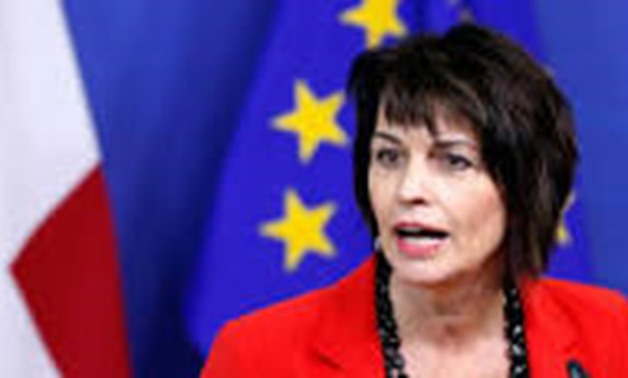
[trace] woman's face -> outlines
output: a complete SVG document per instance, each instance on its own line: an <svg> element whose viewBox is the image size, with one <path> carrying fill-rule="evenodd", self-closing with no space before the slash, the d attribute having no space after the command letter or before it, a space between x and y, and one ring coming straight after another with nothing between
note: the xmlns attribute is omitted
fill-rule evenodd
<svg viewBox="0 0 628 378"><path fill-rule="evenodd" d="M369 167L369 191L372 206L378 226L381 246L397 277L404 281L423 286L440 286L454 283L461 278L471 278L478 274L498 274L501 266L498 250L505 232L506 212L496 185L485 168L481 156L481 147L468 121L462 117L446 116L441 110L436 118L436 131L433 135L426 127L406 127L388 122L380 110L375 132L371 144L371 159Z"/></svg>

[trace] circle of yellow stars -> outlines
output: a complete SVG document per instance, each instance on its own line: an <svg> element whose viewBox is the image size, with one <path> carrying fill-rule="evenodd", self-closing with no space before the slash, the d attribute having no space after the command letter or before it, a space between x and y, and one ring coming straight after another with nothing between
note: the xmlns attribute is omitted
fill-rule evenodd
<svg viewBox="0 0 628 378"><path fill-rule="evenodd" d="M297 140L297 153L300 163L305 166L311 163L323 144L345 149L350 139L338 121L338 114L346 102L342 91L337 91L326 96L318 96L306 80L296 79L294 86L294 108L275 116L271 121L271 126L275 131L292 134ZM279 241L284 244L284 258L283 267L286 272L295 272L308 254L313 254L325 258L333 258L336 254L336 246L325 231L336 211L336 206L332 201L308 207L295 189L285 189L283 199L283 215L275 219L264 222L258 227L261 236ZM358 4L343 11L338 17L338 21L344 25L363 29L366 48L371 48L382 44L386 38L398 38L407 34L408 28L399 14L400 0L363 0ZM557 238L560 245L564 246L570 243L571 237L563 219L557 231ZM459 7L461 19L473 19L470 10L465 8L455 0L451 0L451 7ZM574 203L572 197L565 211Z"/></svg>
<svg viewBox="0 0 628 378"><path fill-rule="evenodd" d="M338 115L345 103L342 89L324 96L317 93L306 80L296 79L293 90L295 107L272 118L271 127L276 131L293 135L297 141L297 153L299 161L304 167L310 164L324 145L340 148L348 147L349 138L338 120ZM295 272L308 254L312 254L326 258L333 258L336 254L336 247L325 230L336 212L336 206L332 201L308 207L295 189L285 189L283 201L283 216L262 223L258 228L261 236L282 242L284 246L284 271ZM344 11L339 16L339 21L344 25L363 28L366 46L371 47L381 44L386 37L398 37L407 33L407 28L398 14L399 0L362 0L359 4Z"/></svg>

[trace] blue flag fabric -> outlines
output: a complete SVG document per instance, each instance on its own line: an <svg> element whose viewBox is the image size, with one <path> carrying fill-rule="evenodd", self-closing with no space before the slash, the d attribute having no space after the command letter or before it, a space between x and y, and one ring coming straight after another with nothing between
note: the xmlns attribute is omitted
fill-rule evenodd
<svg viewBox="0 0 628 378"><path fill-rule="evenodd" d="M595 2L559 0L551 3L542 1L536 1L539 31L548 54L549 63L556 68L555 75L574 103L582 152L581 170L582 174L576 204L582 207L586 216L581 223L590 252L587 268L596 283L619 289L628 295L628 258L625 251L626 239L625 226L628 222L628 178L625 167L628 138L628 114L625 107L628 102L628 23L625 16L628 12L628 3L612 1Z"/></svg>
<svg viewBox="0 0 628 378"><path fill-rule="evenodd" d="M359 262L370 250L358 215L352 206L350 158L350 123L343 90L350 57L363 47L363 34L339 22L341 13L352 5L350 1L284 1L277 11L275 28L266 48L266 52L225 165L223 177L220 182L207 240L189 315L191 334L199 347L206 351L213 335L226 319L278 300L333 281ZM300 125L318 130L309 135L307 130L296 131ZM283 238L280 226L282 219L285 223Z"/></svg>
<svg viewBox="0 0 628 378"><path fill-rule="evenodd" d="M417 30L443 30L460 20L471 20L498 28L523 44L535 55L542 58L535 30L531 4L525 1L445 1L345 0L332 2L321 0L286 0L278 7L263 57L227 157L208 228L197 275L193 283L187 317L191 338L202 352L206 353L216 332L228 319L334 281L354 267L370 253L369 237L354 204L352 193L350 151L354 125L351 110L343 91L351 59L361 50L387 42ZM586 265L572 263L587 261L581 235L570 232L580 224L580 207L573 206L568 212L569 218L561 233L561 248L570 251L558 253L552 270L559 275L588 280Z"/></svg>
<svg viewBox="0 0 628 378"><path fill-rule="evenodd" d="M191 269L203 238L206 210L211 201L222 155L239 116L240 107L252 79L260 45L272 20L276 0L191 0L182 2L155 0L116 0L98 1L64 0L65 13L103 153L105 173L113 204L115 224L120 248L126 309L135 377L196 377L202 362L198 352L191 346L182 311Z"/></svg>

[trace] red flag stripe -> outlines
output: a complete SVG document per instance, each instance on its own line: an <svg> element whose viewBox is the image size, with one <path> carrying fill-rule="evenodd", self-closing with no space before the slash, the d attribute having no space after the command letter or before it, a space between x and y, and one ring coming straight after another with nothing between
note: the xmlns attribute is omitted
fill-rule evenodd
<svg viewBox="0 0 628 378"><path fill-rule="evenodd" d="M122 303L119 268L116 253L116 246L102 169L97 167L86 178L50 216L32 236L12 266L12 270L42 337L58 367L65 377L130 377L130 369Z"/></svg>

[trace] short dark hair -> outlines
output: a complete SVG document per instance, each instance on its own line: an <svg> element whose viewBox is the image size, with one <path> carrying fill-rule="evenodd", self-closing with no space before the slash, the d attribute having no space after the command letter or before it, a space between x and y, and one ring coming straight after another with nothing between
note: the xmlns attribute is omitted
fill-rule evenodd
<svg viewBox="0 0 628 378"><path fill-rule="evenodd" d="M434 131L435 113L443 107L465 117L470 121L480 141L483 161L500 190L507 214L507 221L503 244L507 273L516 279L524 275L537 276L546 269L563 209L572 186L578 153L572 118L571 107L548 73L542 68L519 46L501 34L473 24L462 24L452 28L442 36L431 34L412 36L392 46L369 50L359 55L353 63L349 77L348 90L356 105L357 131L353 151L355 197L374 237L378 232L369 196L368 175L370 159L370 146L380 107L388 121L402 124L423 125Z"/></svg>

